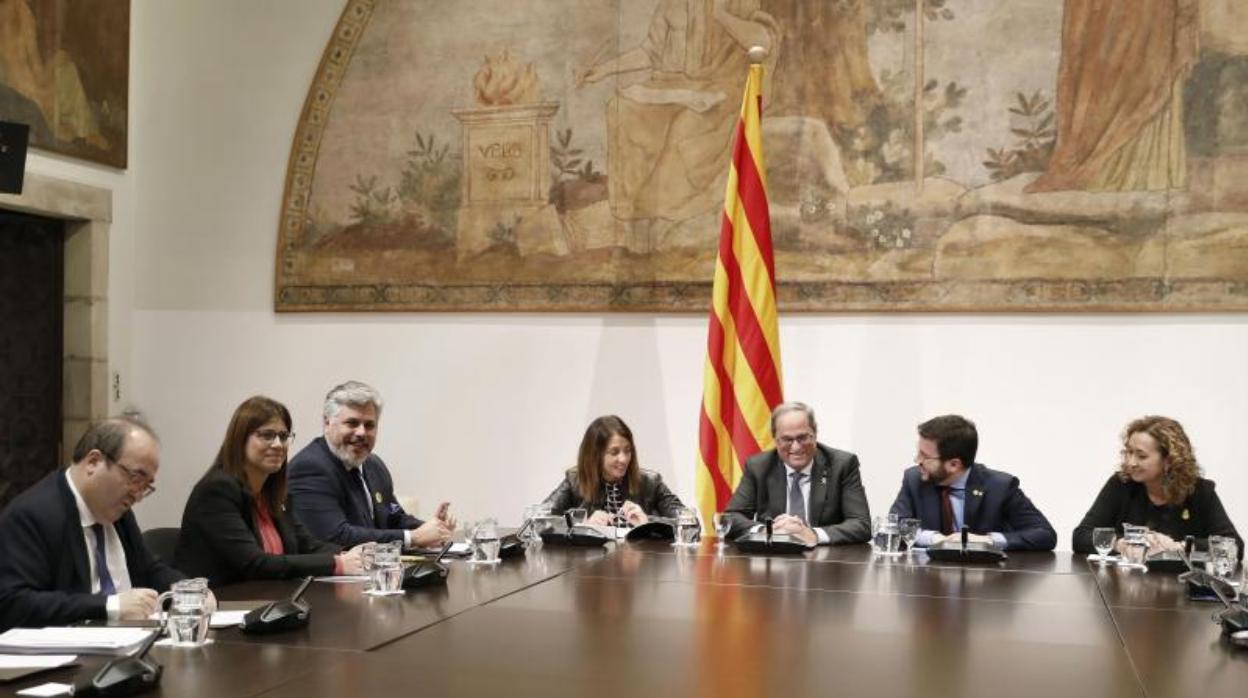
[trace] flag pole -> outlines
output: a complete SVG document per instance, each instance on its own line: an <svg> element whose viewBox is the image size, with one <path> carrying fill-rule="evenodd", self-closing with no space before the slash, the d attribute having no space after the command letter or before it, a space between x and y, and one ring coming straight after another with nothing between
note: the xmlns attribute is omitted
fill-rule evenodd
<svg viewBox="0 0 1248 698"><path fill-rule="evenodd" d="M762 88L764 65L769 53L765 47L755 45L748 50L750 64L740 112L733 136L708 317L706 359L703 366L703 393L699 413L698 447L695 480L695 496L704 527L709 526L712 513L723 510L740 480L746 459L773 446L769 425L771 410L783 400L777 311L775 269L762 142Z"/></svg>

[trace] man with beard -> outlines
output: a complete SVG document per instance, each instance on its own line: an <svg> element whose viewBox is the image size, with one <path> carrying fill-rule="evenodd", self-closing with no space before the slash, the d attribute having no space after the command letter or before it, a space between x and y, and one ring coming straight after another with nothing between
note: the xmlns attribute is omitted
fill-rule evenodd
<svg viewBox="0 0 1248 698"><path fill-rule="evenodd" d="M974 461L978 444L977 430L973 422L955 414L934 417L918 426L919 441L914 465L904 472L902 487L890 510L900 518L917 518L920 522L920 530L915 541L916 548L934 545L960 532L963 525L969 528L971 542L990 543L1000 550L1053 550L1058 539L1053 527L1022 491L1017 478L1007 473L990 469Z"/></svg>
<svg viewBox="0 0 1248 698"><path fill-rule="evenodd" d="M288 473L290 494L296 516L315 537L349 548L367 541L385 542L402 541L405 547L433 548L450 539L455 527L455 520L448 514L449 503L439 504L435 518L425 522L408 514L395 498L390 472L382 460L372 453L383 403L379 393L369 385L354 380L332 388L325 398L323 417L323 436L312 441L290 460Z"/></svg>

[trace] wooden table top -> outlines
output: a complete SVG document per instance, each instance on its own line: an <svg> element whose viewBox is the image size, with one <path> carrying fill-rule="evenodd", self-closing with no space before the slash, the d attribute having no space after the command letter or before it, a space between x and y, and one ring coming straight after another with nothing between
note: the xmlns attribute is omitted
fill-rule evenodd
<svg viewBox="0 0 1248 698"><path fill-rule="evenodd" d="M1188 601L1174 575L1102 569L1071 553L1012 553L1005 565L934 565L922 555L892 559L874 558L866 546L822 548L797 556L747 556L706 543L693 550L648 542L587 549L541 546L523 558L484 568L453 561L447 586L386 598L365 597L359 584L314 583L306 595L314 610L309 628L277 636L250 637L233 630L213 630L214 643L198 650L155 649L152 655L166 667L157 696L257 695L298 697L411 693L442 696L705 695L1010 696L1243 696L1248 682L1248 652L1223 642L1208 604ZM222 589L217 596L232 601L282 598L294 587L293 582L251 582ZM88 657L80 669L63 669L0 686L0 696L45 681L71 682L104 661Z"/></svg>

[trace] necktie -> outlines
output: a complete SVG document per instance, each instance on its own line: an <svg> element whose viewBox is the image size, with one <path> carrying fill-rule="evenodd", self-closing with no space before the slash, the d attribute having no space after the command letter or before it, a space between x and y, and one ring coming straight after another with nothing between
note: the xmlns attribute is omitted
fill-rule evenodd
<svg viewBox="0 0 1248 698"><path fill-rule="evenodd" d="M100 584L100 592L109 597L117 592L115 586L108 569L105 545L105 538L103 528L99 522L91 525L95 541L95 557L97 572Z"/></svg>
<svg viewBox="0 0 1248 698"><path fill-rule="evenodd" d="M363 504L368 521L368 525L372 526L375 525L375 511L369 496L369 490L363 470L363 464L359 467L354 469L354 471L360 484L358 491Z"/></svg>
<svg viewBox="0 0 1248 698"><path fill-rule="evenodd" d="M942 534L947 535L954 533L954 515L950 495L950 488L946 486L939 486L938 491L940 495L941 509L941 514L940 529Z"/></svg>
<svg viewBox="0 0 1248 698"><path fill-rule="evenodd" d="M807 520L806 513L806 507L803 495L801 489L801 482L803 474L795 472L791 474L791 484L788 495L788 513L799 518L804 522Z"/></svg>

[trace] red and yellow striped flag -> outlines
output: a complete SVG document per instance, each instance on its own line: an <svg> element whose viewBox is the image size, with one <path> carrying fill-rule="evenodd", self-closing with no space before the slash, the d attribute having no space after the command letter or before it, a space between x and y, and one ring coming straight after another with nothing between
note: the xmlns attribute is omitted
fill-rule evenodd
<svg viewBox="0 0 1248 698"><path fill-rule="evenodd" d="M727 184L719 248L713 283L713 301L708 323L707 357L704 370L704 390L699 422L699 446L696 479L697 505L706 525L712 512L723 510L740 479L745 459L773 445L769 425L770 411L782 401L782 388L774 263L761 136L762 65L751 65L734 140L731 166Z"/></svg>

